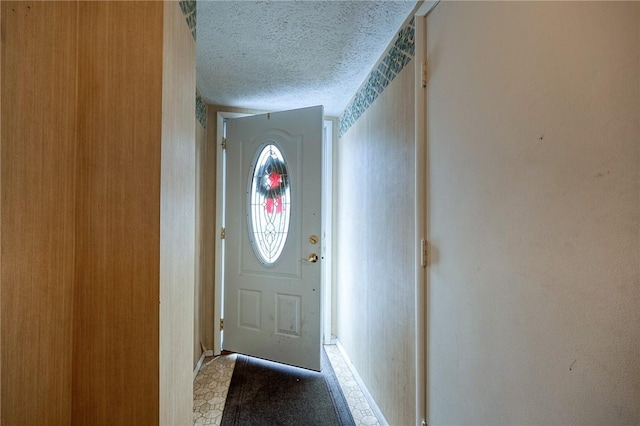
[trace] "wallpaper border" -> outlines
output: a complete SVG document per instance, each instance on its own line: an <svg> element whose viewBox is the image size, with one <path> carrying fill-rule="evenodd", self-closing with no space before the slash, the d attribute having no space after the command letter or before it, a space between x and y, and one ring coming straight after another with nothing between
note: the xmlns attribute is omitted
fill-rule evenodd
<svg viewBox="0 0 640 426"><path fill-rule="evenodd" d="M370 106L385 89L406 66L410 63L414 56L415 52L415 18L412 18L409 22L398 31L394 41L381 57L367 77L364 83L356 93L339 118L339 131L338 136L341 138Z"/></svg>

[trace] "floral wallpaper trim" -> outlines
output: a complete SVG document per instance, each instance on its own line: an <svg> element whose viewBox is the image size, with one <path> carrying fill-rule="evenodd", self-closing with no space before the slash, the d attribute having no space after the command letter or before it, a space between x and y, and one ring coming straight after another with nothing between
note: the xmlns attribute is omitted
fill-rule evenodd
<svg viewBox="0 0 640 426"><path fill-rule="evenodd" d="M179 4L188 26L195 41L196 38L196 0L187 0L185 1L180 1Z"/></svg>
<svg viewBox="0 0 640 426"><path fill-rule="evenodd" d="M394 42L387 50L366 78L364 83L356 93L339 119L339 137L343 136L359 118L373 103L389 84L404 68L412 60L415 53L415 22L413 17L408 24L401 28L397 34Z"/></svg>
<svg viewBox="0 0 640 426"><path fill-rule="evenodd" d="M206 130L207 124L207 107L197 90L196 91L195 114L197 119Z"/></svg>

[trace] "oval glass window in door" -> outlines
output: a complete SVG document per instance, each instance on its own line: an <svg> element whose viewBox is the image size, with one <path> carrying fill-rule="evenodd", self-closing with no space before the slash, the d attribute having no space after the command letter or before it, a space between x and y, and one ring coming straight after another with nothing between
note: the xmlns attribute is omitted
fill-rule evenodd
<svg viewBox="0 0 640 426"><path fill-rule="evenodd" d="M273 142L269 142L258 149L248 184L248 207L247 211L249 234L254 252L263 265L272 266L279 258L284 248L289 230L291 202L290 181L286 162L281 152Z"/></svg>

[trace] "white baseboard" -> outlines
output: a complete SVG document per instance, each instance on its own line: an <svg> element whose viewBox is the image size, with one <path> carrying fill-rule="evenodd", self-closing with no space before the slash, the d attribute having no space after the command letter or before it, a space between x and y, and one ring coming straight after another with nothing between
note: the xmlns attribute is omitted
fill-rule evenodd
<svg viewBox="0 0 640 426"><path fill-rule="evenodd" d="M340 341L336 339L335 343L342 355L346 363L354 377L364 395L372 410L374 414L381 426L389 426L389 424L382 413L377 404L369 392L366 386L348 356L345 350L340 343Z"/></svg>
<svg viewBox="0 0 640 426"><path fill-rule="evenodd" d="M194 379L194 382L196 378L198 373L200 370L206 355L206 351L202 353L194 369L193 381Z"/></svg>

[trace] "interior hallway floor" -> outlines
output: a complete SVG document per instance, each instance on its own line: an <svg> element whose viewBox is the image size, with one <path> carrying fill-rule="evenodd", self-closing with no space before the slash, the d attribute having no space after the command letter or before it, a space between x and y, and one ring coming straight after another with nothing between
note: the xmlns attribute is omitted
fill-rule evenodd
<svg viewBox="0 0 640 426"><path fill-rule="evenodd" d="M230 354L206 359L196 377L194 384L194 425L198 426L211 425L220 425L227 395L235 364L236 354ZM348 404L356 425L376 426L380 425L364 394L337 346L333 345L324 345L325 350L337 377L342 391Z"/></svg>

